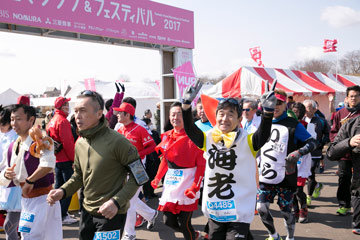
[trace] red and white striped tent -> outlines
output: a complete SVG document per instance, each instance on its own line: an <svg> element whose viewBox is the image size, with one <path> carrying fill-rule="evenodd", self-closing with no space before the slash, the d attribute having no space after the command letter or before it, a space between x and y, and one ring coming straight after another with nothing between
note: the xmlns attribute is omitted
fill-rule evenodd
<svg viewBox="0 0 360 240"><path fill-rule="evenodd" d="M328 74L317 72L309 72L286 69L253 67L242 67L212 87L203 91L204 94L217 98L236 97L247 97L252 96L258 98L265 91L265 81L267 80L271 84L277 78L277 88L280 88L286 91L288 95L293 95L295 101L302 101L307 98L311 98L315 100L319 103L320 109L328 118L330 115L328 94L332 94L336 97L335 102L336 106L340 102L344 100L346 88L355 85L360 85L360 77L344 75L340 75Z"/></svg>

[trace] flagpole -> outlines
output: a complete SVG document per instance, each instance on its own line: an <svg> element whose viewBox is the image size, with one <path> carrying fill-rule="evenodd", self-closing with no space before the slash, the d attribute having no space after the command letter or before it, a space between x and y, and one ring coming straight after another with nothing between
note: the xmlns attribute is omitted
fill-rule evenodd
<svg viewBox="0 0 360 240"><path fill-rule="evenodd" d="M336 80L338 81L337 77L338 73L338 56L339 54L337 50L336 55Z"/></svg>

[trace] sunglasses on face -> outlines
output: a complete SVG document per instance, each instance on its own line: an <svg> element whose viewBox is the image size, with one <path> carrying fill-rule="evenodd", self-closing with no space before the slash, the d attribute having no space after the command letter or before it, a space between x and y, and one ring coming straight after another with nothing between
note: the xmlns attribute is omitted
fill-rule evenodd
<svg viewBox="0 0 360 240"><path fill-rule="evenodd" d="M89 90L85 90L81 92L81 95L88 96L95 98L99 104L102 109L104 105L104 102L99 96L96 92Z"/></svg>
<svg viewBox="0 0 360 240"><path fill-rule="evenodd" d="M248 112L252 110L253 109L247 108L245 109L243 109L243 111Z"/></svg>
<svg viewBox="0 0 360 240"><path fill-rule="evenodd" d="M276 105L278 106L283 104L285 102L277 100Z"/></svg>

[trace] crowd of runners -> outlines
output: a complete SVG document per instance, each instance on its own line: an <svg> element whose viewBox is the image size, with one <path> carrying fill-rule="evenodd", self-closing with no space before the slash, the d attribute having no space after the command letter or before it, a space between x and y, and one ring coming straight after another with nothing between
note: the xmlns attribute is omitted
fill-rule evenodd
<svg viewBox="0 0 360 240"><path fill-rule="evenodd" d="M191 104L201 90L202 83L198 80L195 85L186 88L180 102L173 102L169 109L169 116L161 135L159 105L153 115L150 110L146 110L141 118L135 115L137 100L126 94L125 85L115 82L116 92L114 98L106 101L96 91L84 90L77 96L73 110L69 106L70 98L58 97L54 104L54 111L48 113L40 130L36 123L36 111L26 96L19 97L17 104L0 107L0 207L6 239L63 239L63 225L74 224L79 220L67 212L74 193L79 195L80 214L79 239L114 239L131 240L136 239L136 228L145 224L148 231L153 231L155 224L163 224L182 234L185 240L202 239L254 239L249 228L254 217L260 217L268 234L267 240L295 239L295 225L309 222L308 213L313 200L320 196L323 184L316 180L316 174L324 169L325 160L338 161L338 189L336 195L340 208L333 214L346 215L352 213L352 233L360 235L360 162L360 116L360 85L348 87L342 103L332 111L331 119L327 119L319 110L318 103L312 99L296 102L281 89L276 88L276 80L260 98L233 98L213 99L207 96L198 99L194 108ZM284 238L278 234L270 209L275 197L288 233ZM191 221L193 212L199 208L208 220L204 229L195 230ZM158 198L158 209L153 209L145 203L151 198ZM162 185L161 197L153 192ZM163 213L163 220L159 219L159 211ZM331 105L335 98L329 97Z"/></svg>

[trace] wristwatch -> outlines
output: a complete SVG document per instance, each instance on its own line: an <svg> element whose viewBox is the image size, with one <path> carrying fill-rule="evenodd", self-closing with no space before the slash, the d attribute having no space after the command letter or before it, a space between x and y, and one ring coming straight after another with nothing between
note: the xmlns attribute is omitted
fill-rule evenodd
<svg viewBox="0 0 360 240"><path fill-rule="evenodd" d="M32 182L27 179L25 179L25 182L29 184L34 184L36 182Z"/></svg>

